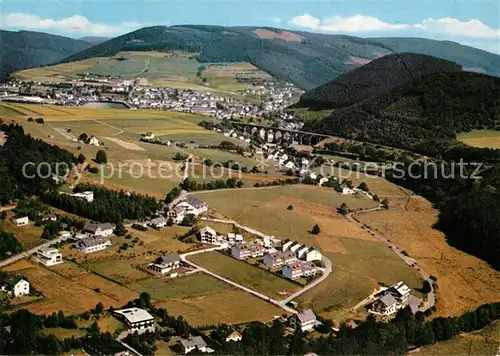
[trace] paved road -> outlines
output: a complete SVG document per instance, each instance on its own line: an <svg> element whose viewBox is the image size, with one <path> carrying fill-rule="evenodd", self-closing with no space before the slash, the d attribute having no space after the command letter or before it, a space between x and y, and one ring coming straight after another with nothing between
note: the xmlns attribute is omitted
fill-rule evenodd
<svg viewBox="0 0 500 356"><path fill-rule="evenodd" d="M11 205L13 206L6 206L0 207L0 212L5 211L9 211L14 209L18 206L14 205Z"/></svg>
<svg viewBox="0 0 500 356"><path fill-rule="evenodd" d="M402 253L403 251L396 245L392 243L387 239L383 236L377 232L373 230L368 226L361 222L356 218L356 215L368 213L383 210L383 208L379 207L378 208L374 208L351 213L346 215L346 217L349 221L358 225L373 235L376 239L380 241L390 248L408 265L416 270L420 274L422 278L428 282L431 287L431 292L427 294L427 299L423 306L419 309L422 311L432 308L435 304L436 300L434 286L434 281L430 279L430 275L419 267L416 261L412 258Z"/></svg>
<svg viewBox="0 0 500 356"><path fill-rule="evenodd" d="M285 305L282 301L278 301L254 290L237 283L229 279L223 277L186 259L186 257L202 253L219 250L223 249L224 247L217 246L219 247L210 248L187 253L180 255L182 261L203 272L207 274L234 286L242 290L255 296L279 307L290 313L297 313L296 310Z"/></svg>
<svg viewBox="0 0 500 356"><path fill-rule="evenodd" d="M31 255L36 253L39 249L50 246L56 244L65 240L67 238L59 237L57 238L49 241L32 249L10 257L4 260L0 261L0 267L3 267L13 263L24 258L31 256Z"/></svg>

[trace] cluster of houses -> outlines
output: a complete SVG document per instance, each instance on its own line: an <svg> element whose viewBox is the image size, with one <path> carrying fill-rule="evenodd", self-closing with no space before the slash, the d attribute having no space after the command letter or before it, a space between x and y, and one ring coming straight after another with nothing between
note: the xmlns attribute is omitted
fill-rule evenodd
<svg viewBox="0 0 500 356"><path fill-rule="evenodd" d="M390 316L396 314L398 310L408 306L411 294L411 289L401 281L388 288L381 291L375 296L376 300L367 307L368 312L375 315L382 316Z"/></svg>

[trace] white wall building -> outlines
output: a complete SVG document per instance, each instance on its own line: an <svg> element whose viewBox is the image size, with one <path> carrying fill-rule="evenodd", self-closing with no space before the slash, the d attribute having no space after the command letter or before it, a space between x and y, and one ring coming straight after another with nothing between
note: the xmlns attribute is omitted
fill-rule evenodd
<svg viewBox="0 0 500 356"><path fill-rule="evenodd" d="M58 264L63 263L63 260L62 255L58 249L50 247L46 247L39 249L36 253L35 260L41 263L46 266L52 266Z"/></svg>
<svg viewBox="0 0 500 356"><path fill-rule="evenodd" d="M295 329L300 328L302 332L311 331L317 323L317 319L315 313L310 309L301 312L290 316L289 321L291 327Z"/></svg>
<svg viewBox="0 0 500 356"><path fill-rule="evenodd" d="M93 191L87 191L79 193L71 194L71 196L76 198L85 200L90 203L92 203L94 199L94 195Z"/></svg>
<svg viewBox="0 0 500 356"><path fill-rule="evenodd" d="M91 223L87 223L84 227L83 231L88 234L94 236L98 236L105 237L113 235L114 229L116 229L116 225L114 224L109 223L99 224Z"/></svg>
<svg viewBox="0 0 500 356"><path fill-rule="evenodd" d="M15 218L13 219L13 223L17 226L24 226L29 224L29 219L26 215L25 217Z"/></svg>
<svg viewBox="0 0 500 356"><path fill-rule="evenodd" d="M243 259L261 257L263 256L265 250L263 246L257 243L243 244L240 243L235 245L231 248L231 254L233 258L239 259Z"/></svg>
<svg viewBox="0 0 500 356"><path fill-rule="evenodd" d="M173 254L169 254L160 257L156 259L154 263L152 263L147 267L150 268L150 269L162 274L165 274L171 271L180 267L181 260L180 256Z"/></svg>
<svg viewBox="0 0 500 356"><path fill-rule="evenodd" d="M91 253L100 251L105 249L111 245L111 241L105 237L97 236L91 236L89 237L81 238L76 242L76 246L81 252L86 253Z"/></svg>
<svg viewBox="0 0 500 356"><path fill-rule="evenodd" d="M29 295L30 291L30 284L27 280L22 277L10 275L1 283L1 290L14 296L15 297L20 297L25 295Z"/></svg>
<svg viewBox="0 0 500 356"><path fill-rule="evenodd" d="M129 328L132 332L136 332L140 334L147 332L154 332L155 328L154 323L154 317L150 313L143 309L134 307L125 309L117 310L114 312L117 318L124 322Z"/></svg>

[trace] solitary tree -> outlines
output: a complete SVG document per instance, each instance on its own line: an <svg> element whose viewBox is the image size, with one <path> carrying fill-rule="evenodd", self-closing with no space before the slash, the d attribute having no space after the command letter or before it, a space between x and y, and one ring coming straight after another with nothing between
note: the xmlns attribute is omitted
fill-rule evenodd
<svg viewBox="0 0 500 356"><path fill-rule="evenodd" d="M289 210L293 210L293 206L291 205L290 205L286 208Z"/></svg>
<svg viewBox="0 0 500 356"><path fill-rule="evenodd" d="M344 203L343 202L339 208L338 207L338 212L341 214L345 215L349 213L350 210L345 202Z"/></svg>
<svg viewBox="0 0 500 356"><path fill-rule="evenodd" d="M79 164L83 164L85 162L86 158L81 152L80 154L79 154L77 159Z"/></svg>
<svg viewBox="0 0 500 356"><path fill-rule="evenodd" d="M389 202L387 198L384 199L380 202L382 203L380 203L383 208L388 209L389 209Z"/></svg>
<svg viewBox="0 0 500 356"><path fill-rule="evenodd" d="M364 182L363 182L357 187L360 189L366 192L369 192L369 188L367 184Z"/></svg>
<svg viewBox="0 0 500 356"><path fill-rule="evenodd" d="M100 164L104 164L107 163L107 155L105 151L101 150L99 150L96 155L96 162Z"/></svg>
<svg viewBox="0 0 500 356"><path fill-rule="evenodd" d="M320 233L320 231L321 231L319 226L316 224L315 224L311 232L311 233L316 235Z"/></svg>
<svg viewBox="0 0 500 356"><path fill-rule="evenodd" d="M89 139L87 134L86 133L82 133L82 135L81 133L78 139L83 142L86 143L88 142L88 138Z"/></svg>

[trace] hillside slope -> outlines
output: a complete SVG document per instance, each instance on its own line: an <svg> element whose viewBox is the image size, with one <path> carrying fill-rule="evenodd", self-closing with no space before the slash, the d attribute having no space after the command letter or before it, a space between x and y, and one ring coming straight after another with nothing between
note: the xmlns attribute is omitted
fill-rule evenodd
<svg viewBox="0 0 500 356"><path fill-rule="evenodd" d="M393 54L382 57L352 71L343 74L333 81L303 94L297 106L321 109L335 109L351 105L367 99L372 96L381 94L404 83L425 75L437 72L461 71L461 66L453 62L425 55L408 53Z"/></svg>
<svg viewBox="0 0 500 356"><path fill-rule="evenodd" d="M157 26L145 28L114 38L68 58L64 61L72 61L98 57L112 56L121 51L179 50L198 53L199 62L249 62L277 78L289 81L307 90L317 87L344 73L385 55L400 51L406 38L382 39L366 39L341 35L329 35L269 28L249 27L230 27L195 25L171 26ZM469 47L447 42L447 51L440 50L441 41L423 40L415 43L415 52L431 55L435 55L444 59L454 59L464 67L474 67L493 75L500 75L500 56ZM403 52L413 52L411 47Z"/></svg>
<svg viewBox="0 0 500 356"><path fill-rule="evenodd" d="M60 60L68 56L86 49L92 46L90 43L65 37L38 32L26 31L20 31L16 32L0 30L0 79L5 79L8 75L17 70L28 68L43 66Z"/></svg>
<svg viewBox="0 0 500 356"><path fill-rule="evenodd" d="M482 128L496 129L500 128L500 78L469 72L447 72L431 74L406 83L385 93L353 105L333 111L327 119L307 122L304 129L413 150L422 153L432 155L440 148L446 148L456 137L456 133Z"/></svg>

